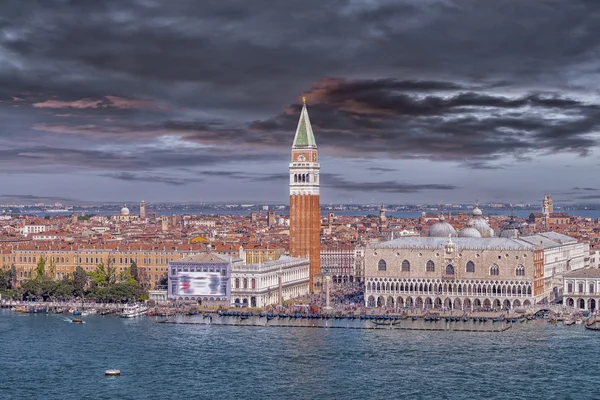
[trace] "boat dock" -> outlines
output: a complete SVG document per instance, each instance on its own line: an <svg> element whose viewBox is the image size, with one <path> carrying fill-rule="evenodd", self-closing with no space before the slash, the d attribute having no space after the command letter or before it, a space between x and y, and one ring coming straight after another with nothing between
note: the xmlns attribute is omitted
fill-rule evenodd
<svg viewBox="0 0 600 400"><path fill-rule="evenodd" d="M491 321L484 323L465 321L431 321L406 319L398 321L391 320L387 323L382 322L357 319L349 320L335 320L321 319L313 321L309 320L270 320L258 317L251 317L244 319L214 316L204 316L206 317L179 318L158 320L158 323L171 324L194 325L228 326L268 327L291 328L343 329L386 329L432 331L482 332L504 332L512 327L512 323L504 322L495 323Z"/></svg>

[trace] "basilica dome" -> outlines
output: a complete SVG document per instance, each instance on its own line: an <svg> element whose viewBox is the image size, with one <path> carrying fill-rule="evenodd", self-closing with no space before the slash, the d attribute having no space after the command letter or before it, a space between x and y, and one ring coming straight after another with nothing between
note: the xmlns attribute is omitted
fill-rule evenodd
<svg viewBox="0 0 600 400"><path fill-rule="evenodd" d="M130 211L126 206L125 204L121 210L121 214L124 215L129 215L130 213Z"/></svg>
<svg viewBox="0 0 600 400"><path fill-rule="evenodd" d="M466 227L461 230L458 235L459 237L480 238L482 237L481 233L475 228L474 229L473 224L471 220L470 219L467 223Z"/></svg>
<svg viewBox="0 0 600 400"><path fill-rule="evenodd" d="M472 219L473 228L475 228L481 235L481 237L493 237L494 235L494 231L489 227L488 223L482 216L475 218Z"/></svg>
<svg viewBox="0 0 600 400"><path fill-rule="evenodd" d="M445 221L443 214L437 223L432 226L429 231L429 237L443 237L456 236L456 231L452 225Z"/></svg>

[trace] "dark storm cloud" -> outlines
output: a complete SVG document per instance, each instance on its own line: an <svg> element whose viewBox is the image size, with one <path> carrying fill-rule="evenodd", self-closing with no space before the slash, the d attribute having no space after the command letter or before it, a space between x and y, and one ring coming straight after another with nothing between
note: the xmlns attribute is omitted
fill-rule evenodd
<svg viewBox="0 0 600 400"><path fill-rule="evenodd" d="M97 171L131 183L161 176L177 187L178 179L155 172L165 168L195 168L219 170L234 160L258 167L266 160L282 161L289 157L289 147L298 119L300 93L308 98L309 111L319 146L327 157L447 161L464 168L486 170L512 168L542 154L588 155L597 147L600 113L595 95L597 78L600 25L600 2L586 2L501 0L497 1L455 0L391 1L307 0L299 2L241 1L218 2L134 0L79 1L7 0L0 3L0 163L6 172L50 172L52 167ZM264 179L242 172L221 175L224 181ZM287 176L274 174L271 178L283 181Z"/></svg>
<svg viewBox="0 0 600 400"><path fill-rule="evenodd" d="M161 175L137 174L126 172L119 172L121 173L107 174L105 176L115 179L125 181L136 182L140 182L159 183L176 186L179 186L196 182L201 182L201 179L193 179L188 177L184 178L177 178Z"/></svg>
<svg viewBox="0 0 600 400"><path fill-rule="evenodd" d="M380 182L364 181L352 181L345 178L338 174L321 174L321 185L326 188L334 188L339 190L356 192L360 191L378 193L413 193L432 190L453 190L458 188L457 186L445 184L413 184L394 181L384 181Z"/></svg>
<svg viewBox="0 0 600 400"><path fill-rule="evenodd" d="M69 202L71 203L80 201L70 198L59 197L43 196L30 195L12 194L8 194L4 195L0 195L0 202L6 203L10 203L12 202L20 204L26 203L28 204L40 202L50 203L55 202Z"/></svg>
<svg viewBox="0 0 600 400"><path fill-rule="evenodd" d="M368 167L367 170L378 172L395 172L396 170L394 169L382 167Z"/></svg>
<svg viewBox="0 0 600 400"><path fill-rule="evenodd" d="M35 172L42 173L55 173L61 170L73 171L74 168L92 170L155 170L163 168L186 167L211 167L216 165L242 161L253 162L263 159L263 156L254 154L240 155L224 151L201 151L187 152L165 149L151 149L142 151L137 154L124 154L118 151L102 151L44 147L25 148L0 150L0 165L5 167L4 172L9 173ZM111 177L123 180L127 177L135 177L135 175L117 175L111 174ZM48 170L48 166L54 167Z"/></svg>

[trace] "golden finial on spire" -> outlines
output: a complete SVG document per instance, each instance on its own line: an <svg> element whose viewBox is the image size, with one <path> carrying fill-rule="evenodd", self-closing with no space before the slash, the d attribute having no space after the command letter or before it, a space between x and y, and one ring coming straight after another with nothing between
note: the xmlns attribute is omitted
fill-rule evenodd
<svg viewBox="0 0 600 400"><path fill-rule="evenodd" d="M304 97L302 97L302 102L305 106L306 102L306 98Z"/></svg>

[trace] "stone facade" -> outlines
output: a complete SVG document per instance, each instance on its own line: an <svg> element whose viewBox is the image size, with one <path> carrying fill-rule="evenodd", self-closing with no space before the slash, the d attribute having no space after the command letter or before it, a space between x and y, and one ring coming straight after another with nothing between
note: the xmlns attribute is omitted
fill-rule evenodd
<svg viewBox="0 0 600 400"><path fill-rule="evenodd" d="M235 264L232 269L232 304L239 304L251 307L262 307L278 304L290 299L306 295L309 291L309 259L282 256L280 259L258 264Z"/></svg>
<svg viewBox="0 0 600 400"><path fill-rule="evenodd" d="M556 296L556 279L565 272L550 269L551 276L545 275L544 251L557 252L571 258L571 266L583 267L584 245L564 235L552 234L547 237L539 235L517 239L493 238L404 238L369 246L365 249L365 302L367 306L413 307L441 307L465 309L488 308L514 308L530 306L539 301L552 301ZM557 259L552 262L564 262ZM537 246L532 242L540 242Z"/></svg>
<svg viewBox="0 0 600 400"><path fill-rule="evenodd" d="M582 310L597 311L600 300L600 269L586 269L569 273L564 276L563 289L563 304L568 306L577 308Z"/></svg>

